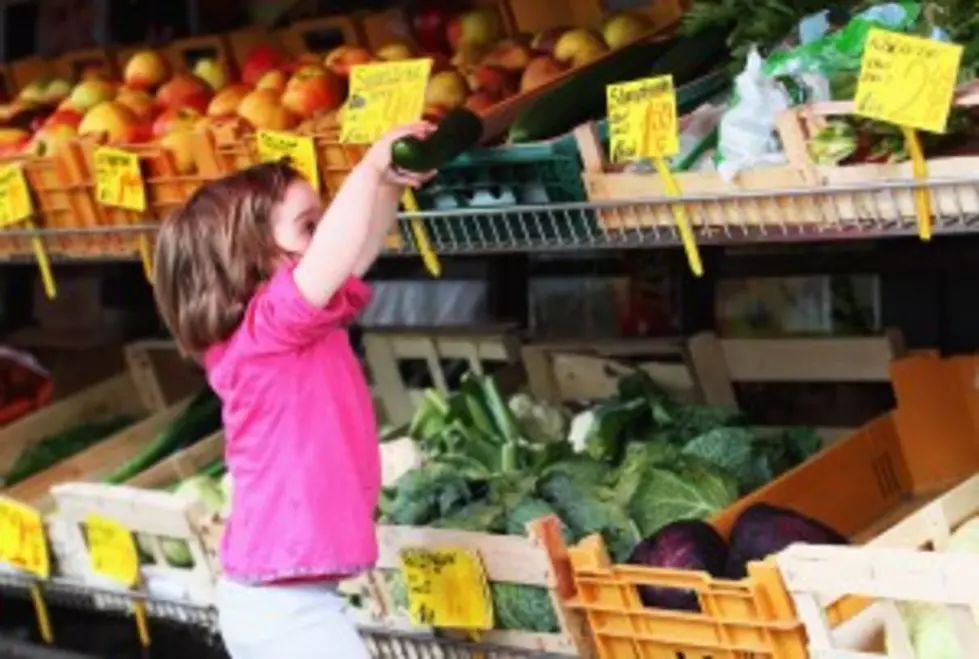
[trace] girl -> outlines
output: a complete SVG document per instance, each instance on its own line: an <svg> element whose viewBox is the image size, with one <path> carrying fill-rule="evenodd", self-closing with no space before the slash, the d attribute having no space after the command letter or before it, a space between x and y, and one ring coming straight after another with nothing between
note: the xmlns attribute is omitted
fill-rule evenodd
<svg viewBox="0 0 979 659"><path fill-rule="evenodd" d="M390 132L371 147L324 212L314 189L285 164L264 164L205 185L160 227L155 256L155 297L162 316L183 352L203 362L209 383L222 399L227 463L234 484L232 510L222 542L221 559L224 575L217 594L221 633L233 659L359 659L368 656L355 627L344 615L344 600L336 593L336 581L372 567L378 553L372 517L380 487L379 450L370 392L348 339L346 327L368 302L370 291L361 278L374 262L393 223L404 186L417 187L431 176L393 171L390 154L393 141L406 135L427 136L432 127L419 124Z"/></svg>

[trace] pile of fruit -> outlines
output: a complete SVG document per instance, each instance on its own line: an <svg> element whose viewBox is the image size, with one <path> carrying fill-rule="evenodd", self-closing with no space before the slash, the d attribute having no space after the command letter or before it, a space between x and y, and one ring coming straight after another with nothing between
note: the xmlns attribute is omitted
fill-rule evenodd
<svg viewBox="0 0 979 659"><path fill-rule="evenodd" d="M433 60L432 74L427 91L425 117L436 122L450 110L464 106L479 112L509 97L540 85L574 67L581 66L648 33L652 26L641 15L618 13L609 16L601 31L578 29L552 29L536 35L507 36L499 15L493 10L479 9L428 21L427 27L415 21L413 39L389 44L372 52L360 46L342 45L323 55L308 52L292 58L271 44L254 48L238 66L210 57L199 59L189 71L176 71L167 55L151 48L133 54L118 75L96 68L84 70L75 84L63 78L38 79L25 87L12 102L0 107L0 156L51 155L75 136L102 134L107 144L126 145L156 142L173 153L178 172L186 175L194 171L192 130L232 120L245 129L300 130L340 121L351 67L362 64L424 57Z"/></svg>

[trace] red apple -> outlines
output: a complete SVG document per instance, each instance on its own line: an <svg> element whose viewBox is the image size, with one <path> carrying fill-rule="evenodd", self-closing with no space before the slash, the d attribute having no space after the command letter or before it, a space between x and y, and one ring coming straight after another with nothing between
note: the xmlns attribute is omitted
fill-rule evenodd
<svg viewBox="0 0 979 659"><path fill-rule="evenodd" d="M99 134L103 133L107 135L109 144L122 144L131 143L137 135L139 121L134 113L123 104L112 101L104 101L94 107L85 115L80 124L78 130L79 135Z"/></svg>
<svg viewBox="0 0 979 659"><path fill-rule="evenodd" d="M196 169L196 164L193 153L196 143L193 132L193 127L181 127L167 133L159 140L159 144L169 151L173 157L177 172L183 175L192 174Z"/></svg>
<svg viewBox="0 0 979 659"><path fill-rule="evenodd" d="M257 129L280 130L288 130L297 124L297 118L287 109L282 105L278 94L268 89L251 91L241 102L238 108L238 115Z"/></svg>
<svg viewBox="0 0 979 659"><path fill-rule="evenodd" d="M345 79L349 76L350 70L353 66L365 64L375 61L374 56L367 50L358 46L342 45L329 52L324 59L324 66L338 76Z"/></svg>
<svg viewBox="0 0 979 659"><path fill-rule="evenodd" d="M188 107L179 108L169 109L160 114L152 124L152 136L158 138L175 130L192 128L203 115L195 109Z"/></svg>
<svg viewBox="0 0 979 659"><path fill-rule="evenodd" d="M278 69L269 71L262 76L255 85L255 89L265 89L274 91L279 94L284 93L288 79L286 74L283 70Z"/></svg>
<svg viewBox="0 0 979 659"><path fill-rule="evenodd" d="M272 45L262 45L254 48L248 53L242 66L242 82L252 88L263 75L286 64L287 60L284 54Z"/></svg>
<svg viewBox="0 0 979 659"><path fill-rule="evenodd" d="M152 96L146 91L132 89L127 87L122 87L114 100L126 106L135 113L141 121L152 121L158 112L158 108Z"/></svg>
<svg viewBox="0 0 979 659"><path fill-rule="evenodd" d="M251 91L246 85L238 83L227 86L217 93L211 101L207 109L207 115L211 117L223 117L234 116L237 112L238 107L241 102Z"/></svg>
<svg viewBox="0 0 979 659"><path fill-rule="evenodd" d="M291 78L281 99L282 105L301 119L308 119L320 112L338 109L343 101L344 91L342 81L331 72L309 67L299 71Z"/></svg>
<svg viewBox="0 0 979 659"><path fill-rule="evenodd" d="M164 83L170 76L171 72L169 63L162 54L153 50L146 50L138 52L131 56L125 66L123 79L126 86L135 90L150 91L154 90Z"/></svg>
<svg viewBox="0 0 979 659"><path fill-rule="evenodd" d="M203 115L206 111L213 94L209 84L193 75L184 73L175 76L161 87L156 94L157 104L166 109L172 109L182 107L191 107L197 110Z"/></svg>
<svg viewBox="0 0 979 659"><path fill-rule="evenodd" d="M449 20L449 13L443 3L429 1L412 13L410 17L411 32L414 39L424 50L434 52L446 52L448 48L448 43L446 39L446 30Z"/></svg>
<svg viewBox="0 0 979 659"><path fill-rule="evenodd" d="M67 110L57 110L46 118L42 125L42 128L49 128L66 125L77 129L83 119L83 115L77 111L65 109Z"/></svg>
<svg viewBox="0 0 979 659"><path fill-rule="evenodd" d="M466 108L476 113L482 112L494 106L502 100L500 96L489 91L485 90L480 90L475 92L468 97L465 103Z"/></svg>

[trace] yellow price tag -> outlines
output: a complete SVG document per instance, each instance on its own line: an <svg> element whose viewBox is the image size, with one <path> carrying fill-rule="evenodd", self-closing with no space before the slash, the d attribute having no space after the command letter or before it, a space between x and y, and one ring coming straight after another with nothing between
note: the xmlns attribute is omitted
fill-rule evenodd
<svg viewBox="0 0 979 659"><path fill-rule="evenodd" d="M6 497L0 497L0 561L30 573L42 579L47 579L50 575L50 562L43 521L38 511Z"/></svg>
<svg viewBox="0 0 979 659"><path fill-rule="evenodd" d="M146 211L146 199L144 183L137 154L120 149L99 146L94 153L94 164L96 176L96 189L97 199L101 204L139 212Z"/></svg>
<svg viewBox="0 0 979 659"><path fill-rule="evenodd" d="M610 85L606 89L611 162L622 162L643 158L660 158L674 156L679 150L679 143L676 101L672 76L666 75Z"/></svg>
<svg viewBox="0 0 979 659"><path fill-rule="evenodd" d="M872 119L936 133L944 133L953 98L963 52L963 46L920 37L900 34L876 28L869 32L864 50L855 98L855 114Z"/></svg>
<svg viewBox="0 0 979 659"><path fill-rule="evenodd" d="M441 628L472 630L487 630L493 627L493 611L488 582L481 559L475 552L462 549L443 548L438 549L408 548L401 552L401 568L407 590L410 617L415 624Z"/></svg>
<svg viewBox="0 0 979 659"><path fill-rule="evenodd" d="M429 58L353 66L350 75L349 92L341 130L341 143L371 144L392 128L416 121L422 116L426 91L432 64Z"/></svg>
<svg viewBox="0 0 979 659"><path fill-rule="evenodd" d="M275 131L262 130L257 133L256 139L260 159L264 162L273 162L286 159L293 168L304 176L316 190L321 190L313 138Z"/></svg>
<svg viewBox="0 0 979 659"><path fill-rule="evenodd" d="M7 226L21 222L29 218L33 213L33 206L28 186L22 168L16 165L0 168L0 226Z"/></svg>
<svg viewBox="0 0 979 659"><path fill-rule="evenodd" d="M98 515L93 514L86 517L85 524L86 534L92 567L95 573L107 577L128 588L134 588L139 583L139 559L133 536L130 530L115 521Z"/></svg>

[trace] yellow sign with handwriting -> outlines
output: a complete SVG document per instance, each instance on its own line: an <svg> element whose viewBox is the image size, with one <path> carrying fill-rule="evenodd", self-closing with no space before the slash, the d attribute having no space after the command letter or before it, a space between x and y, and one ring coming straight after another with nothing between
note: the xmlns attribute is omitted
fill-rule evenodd
<svg viewBox="0 0 979 659"><path fill-rule="evenodd" d="M900 126L910 127L935 133L944 133L957 81L963 50L961 45L941 42L936 40L896 33L880 29L873 29L868 33L855 96L855 111L858 115Z"/></svg>
<svg viewBox="0 0 979 659"><path fill-rule="evenodd" d="M0 561L45 579L50 576L50 562L44 524L38 511L8 498L0 497Z"/></svg>
<svg viewBox="0 0 979 659"><path fill-rule="evenodd" d="M94 514L85 518L85 528L92 568L95 573L109 578L124 586L131 588L136 586L139 581L139 558L132 532L124 526L113 520Z"/></svg>
<svg viewBox="0 0 979 659"><path fill-rule="evenodd" d="M488 582L481 559L476 552L460 549L444 548L436 549L408 548L401 552L401 567L407 591L410 617L415 624L439 628L471 630L486 630L493 628L493 611Z"/></svg>
<svg viewBox="0 0 979 659"><path fill-rule="evenodd" d="M100 147L95 150L93 158L96 177L96 189L97 199L101 204L139 212L146 211L146 195L138 155L118 148Z"/></svg>
<svg viewBox="0 0 979 659"><path fill-rule="evenodd" d="M265 130L259 130L256 137L258 150L260 158L263 162L272 162L285 160L297 171L304 176L318 192L320 188L320 184L314 143L312 138L289 133Z"/></svg>
<svg viewBox="0 0 979 659"><path fill-rule="evenodd" d="M419 120L422 115L432 62L429 58L354 66L351 71L348 100L344 110L340 142L359 144L371 144L392 128Z"/></svg>
<svg viewBox="0 0 979 659"><path fill-rule="evenodd" d="M33 206L28 186L22 168L16 165L0 168L0 226L7 226L19 223L29 218L33 213Z"/></svg>
<svg viewBox="0 0 979 659"><path fill-rule="evenodd" d="M609 85L607 89L607 110L611 161L624 162L641 158L661 158L675 155L679 150L679 144L676 102L672 76L667 75Z"/></svg>

